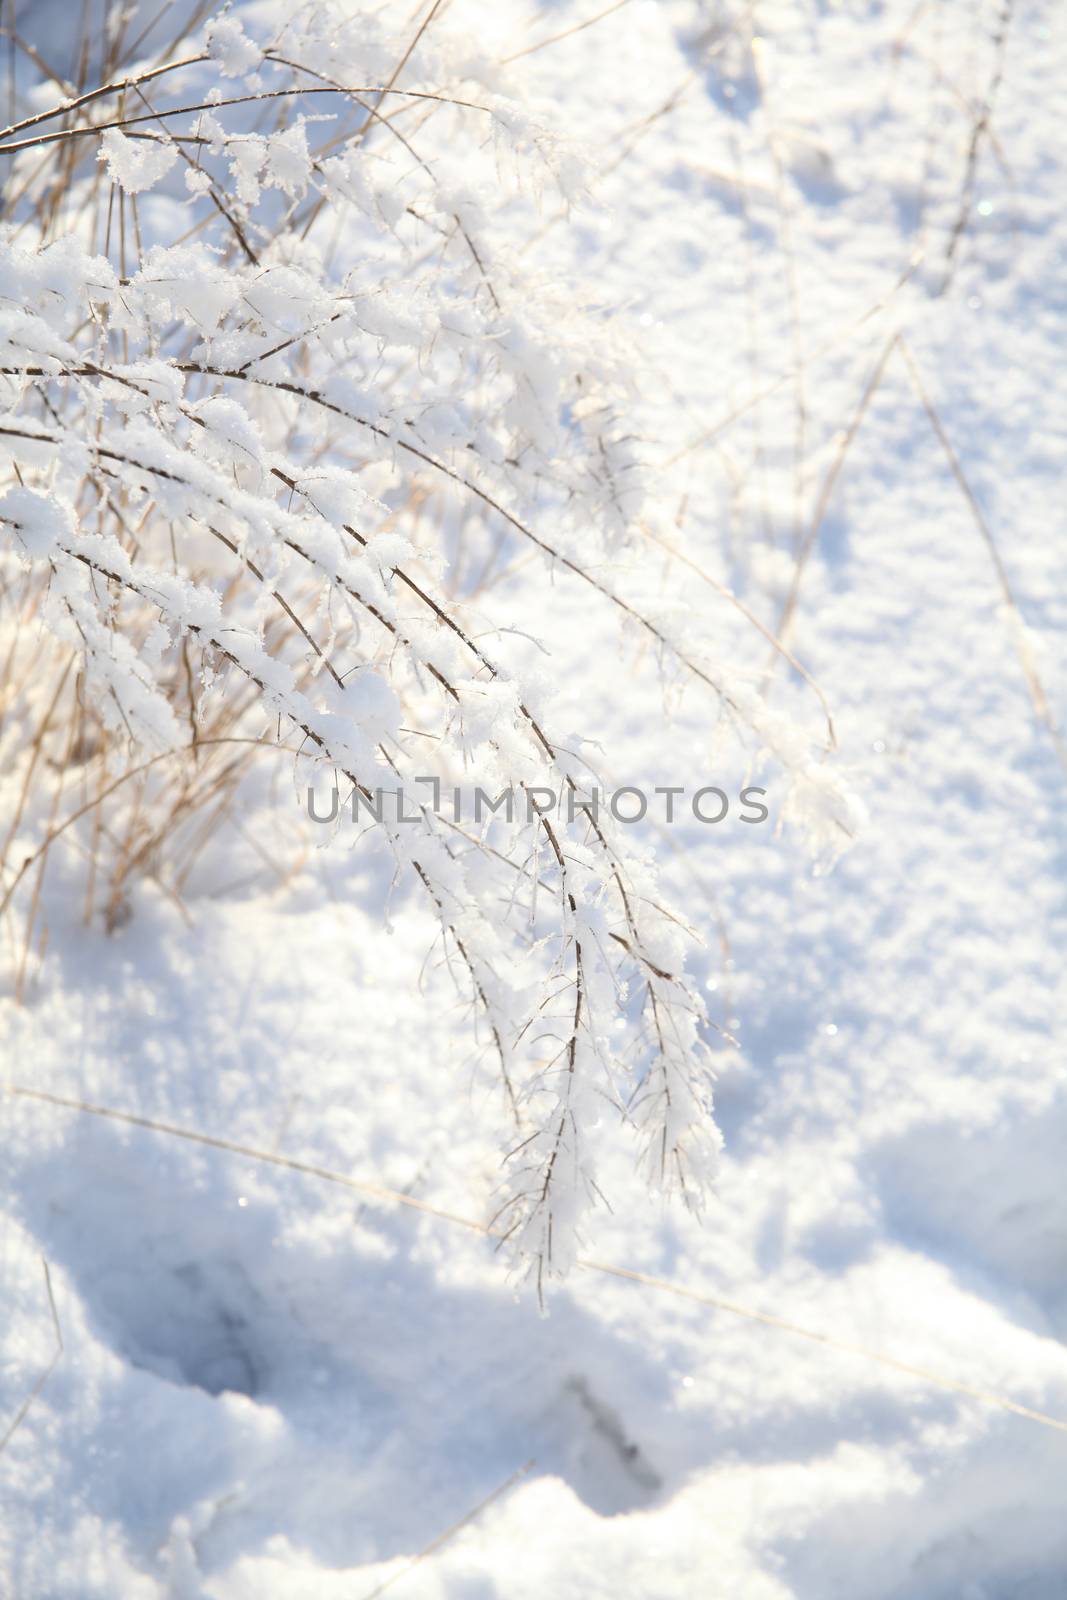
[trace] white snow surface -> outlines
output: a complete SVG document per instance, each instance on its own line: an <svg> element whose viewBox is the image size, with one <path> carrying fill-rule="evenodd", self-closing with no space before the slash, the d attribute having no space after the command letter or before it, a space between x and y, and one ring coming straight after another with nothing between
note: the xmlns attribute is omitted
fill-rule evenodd
<svg viewBox="0 0 1067 1600"><path fill-rule="evenodd" d="M1060 1600L1067 1592L1067 1218L1062 1191L1067 1110L1067 778L1030 693L993 558L896 345L852 438L845 436L888 340L899 332L997 545L1054 718L1067 719L1067 602L1062 514L1067 160L1055 100L1067 66L1067 27L1053 4L1016 4L965 229L953 248L971 129L990 80L1001 5L758 3L755 54L728 31L746 7L635 0L505 69L579 136L594 164L589 203L565 216L546 206L523 244L547 278L595 284L598 306L618 312L645 364L632 430L658 487L658 531L773 627L827 474L848 447L806 565L789 644L825 695L866 822L832 873L819 872L788 827L647 827L666 886L705 941L693 960L716 1021L741 1043L718 1049L722 1174L702 1222L650 1197L625 1148L603 1140L614 1208L587 1221L583 1258L645 1275L639 1282L580 1265L539 1310L476 1229L494 1211L496 1097L422 904L398 890L372 840L326 848L277 771L250 788L239 830L222 826L182 913L146 880L120 929L85 928L58 855L44 887L49 944L17 1006L18 927L5 927L0 1029L6 1083L229 1141L226 1149L14 1093L4 1101L0 1351L0 1463L0 1594L13 1600L367 1600L383 1588L407 1600L690 1600ZM613 783L743 784L711 699L674 683L564 576L519 564L502 587L506 611L539 617L539 671L559 689L555 723L597 740L596 761ZM453 1L449 20L503 58L597 15L596 4ZM689 572L694 622L762 674L769 649L711 585ZM294 869L281 883L247 842L285 811ZM771 702L817 724L813 692L779 662ZM250 46L228 21L213 35L224 64ZM428 1211L341 1186L322 1173L400 1192ZM239 1153L233 1144L321 1169L302 1173ZM117 141L108 156L128 188L140 180ZM761 774L774 821L781 809L772 765Z"/></svg>

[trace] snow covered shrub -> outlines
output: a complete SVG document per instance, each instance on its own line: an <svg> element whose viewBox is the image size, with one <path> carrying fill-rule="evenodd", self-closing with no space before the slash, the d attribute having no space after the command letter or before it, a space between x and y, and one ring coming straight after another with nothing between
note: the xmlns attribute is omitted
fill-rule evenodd
<svg viewBox="0 0 1067 1600"><path fill-rule="evenodd" d="M445 587L445 556L461 513L485 547L529 548L721 698L730 716L787 765L815 823L839 843L848 817L805 737L776 718L687 632L676 601L654 614L642 600L642 469L626 424L626 367L603 323L576 312L574 289L536 280L509 243L509 211L544 183L577 196L582 163L509 96L499 68L441 22L397 32L391 10L263 5L221 17L150 62L124 61L119 12L106 43L111 66L98 87L63 97L44 79L0 138L8 201L0 248L5 644L11 720L18 742L13 827L25 813L41 840L66 816L92 866L112 852L105 920L121 921L128 873L156 870L174 820L213 802L267 740L291 748L300 789L339 787L345 804L404 786L409 808L420 779L566 797L550 814L528 805L464 829L424 802L411 823L387 805L381 818L400 871L434 911L454 976L475 1007L478 1035L497 1063L512 1124L500 1227L538 1277L567 1268L579 1215L597 1193L586 1134L609 1104L636 1130L651 1182L698 1206L716 1162L705 1008L686 980L683 926L658 899L653 870L610 817L579 804L589 774L572 740L562 744L540 696L494 659L484 614ZM35 893L23 850L4 865L3 904ZM175 752L182 776L164 789L146 786ZM83 804L59 806L66 771L79 773ZM450 495L438 517L423 512L428 493ZM44 673L42 630L55 641Z"/></svg>

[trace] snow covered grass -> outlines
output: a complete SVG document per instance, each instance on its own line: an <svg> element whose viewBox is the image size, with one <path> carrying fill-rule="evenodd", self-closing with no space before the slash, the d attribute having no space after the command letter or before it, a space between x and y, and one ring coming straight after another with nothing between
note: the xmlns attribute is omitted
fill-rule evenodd
<svg viewBox="0 0 1067 1600"><path fill-rule="evenodd" d="M1065 314L1056 286L1063 164L1045 111L1063 43L1039 5L821 7L802 1L488 7L452 4L116 14L81 47L43 7L15 24L3 265L2 787L6 1201L0 1351L0 1585L19 1595L613 1595L878 1600L1057 1600L1064 1587L1064 1120L1063 561L1051 507ZM531 813L459 830L435 807L325 840L304 798L429 783L488 790L761 783L774 827ZM704 1225L648 1188L703 1202L717 1151L710 1078L725 1144Z"/></svg>
<svg viewBox="0 0 1067 1600"><path fill-rule="evenodd" d="M503 205L512 197L502 163L573 190L577 159L497 91L493 69L462 57L447 33L420 27L411 43L363 15L278 14L257 44L230 15L210 23L192 56L183 36L158 60L21 116L2 133L17 200L5 260L12 311L4 366L11 406L2 431L13 483L0 501L14 556L28 564L42 625L76 653L79 677L62 667L72 750L83 698L102 732L86 764L99 792L71 821L83 832L108 832L106 751L128 749L146 803L145 762L185 747L195 760L212 699L244 702L231 736L209 727L208 752L228 737L263 743L273 723L297 756L296 783L326 777L375 816L401 869L423 887L495 1055L514 1123L503 1214L537 1280L567 1270L575 1219L599 1192L585 1135L605 1096L641 1134L652 1180L698 1206L715 1158L701 998L686 985L680 920L657 902L651 869L582 798L583 760L547 730L536 689L497 664L477 610L439 589L449 523L420 514L410 471L434 474L473 503L490 540L511 532L605 597L762 733L777 725L668 628L614 589L601 564L626 549L641 498L639 466L621 419L626 390L618 359L541 283L529 282L494 231L472 175L493 145ZM167 858L176 823L220 796L219 755L207 780L188 763L177 805L162 806L134 846L128 824L104 917L113 932L132 870L145 864L180 898ZM461 774L524 797L515 826L492 819L473 837L418 798L409 833L398 786L454 783ZM413 105L449 111L427 156L389 119ZM832 785L806 777L802 737L786 726L777 735L806 787L833 801ZM44 843L16 983L21 998L48 841ZM549 779L562 802L550 815L529 802ZM185 203L161 187L183 167ZM23 884L25 861L4 896L9 905Z"/></svg>

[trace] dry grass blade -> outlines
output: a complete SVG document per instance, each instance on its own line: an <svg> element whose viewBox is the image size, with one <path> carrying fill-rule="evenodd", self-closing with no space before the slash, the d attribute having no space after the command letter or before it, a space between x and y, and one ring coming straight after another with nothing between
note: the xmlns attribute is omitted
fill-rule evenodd
<svg viewBox="0 0 1067 1600"><path fill-rule="evenodd" d="M787 647L732 591L676 546L646 528L642 530L648 539L691 570L733 606L772 646L775 650L812 690L818 700L825 719L828 751L836 748L836 736L829 704L824 693L816 681Z"/></svg>
<svg viewBox="0 0 1067 1600"><path fill-rule="evenodd" d="M859 401L833 461L826 474L811 522L797 553L790 588L782 607L774 633L778 640L784 639L791 625L797 604L802 577L828 510L838 478L873 397L881 382L890 356L899 338L895 332L884 347L865 385Z"/></svg>
<svg viewBox="0 0 1067 1600"><path fill-rule="evenodd" d="M1058 762L1067 777L1067 744L1055 717L1031 650L1027 631L1005 567L991 529L974 492L969 483L920 372L915 358L902 333L896 332L886 344L870 376L835 459L826 475L812 522L797 557L791 586L778 620L775 643L777 649L790 628L795 613L803 572L817 539L841 469L894 350L899 351L916 394L991 557L1004 604L1011 615L1016 651L1034 710L1052 740Z"/></svg>
<svg viewBox="0 0 1067 1600"><path fill-rule="evenodd" d="M378 120L378 109L385 95L392 92L395 85L419 43L441 10L443 0L432 0L430 10L421 23L393 70L385 86L379 90L364 91L378 95L374 105L366 105L367 116L362 126L353 137L353 145L358 145L363 139L371 125Z"/></svg>
<svg viewBox="0 0 1067 1600"><path fill-rule="evenodd" d="M0 917L4 914L24 877L47 853L53 843L70 827L88 813L97 809L105 799L126 783L148 771L163 761L187 757L188 750L181 748L160 753L133 767L125 770L84 804L66 817L63 822L50 827L42 843L24 859L17 874L0 901ZM293 747L267 740L235 737L199 739L200 747L224 744L250 745L293 755L299 754Z"/></svg>
<svg viewBox="0 0 1067 1600"><path fill-rule="evenodd" d="M994 65L988 88L971 130L959 213L951 231L945 258L945 271L941 289L942 294L950 287L957 262L959 247L969 223L973 203L978 161L984 139L988 136L994 107L1002 79L1007 36L1014 9L1014 0L1003 0L993 41Z"/></svg>
<svg viewBox="0 0 1067 1600"><path fill-rule="evenodd" d="M502 59L501 65L507 65L522 58L538 52L554 44L585 30L628 5L631 0L614 0L613 4L591 17Z"/></svg>
<svg viewBox="0 0 1067 1600"><path fill-rule="evenodd" d="M791 367L779 373L777 377L756 393L751 395L690 442L662 461L661 468L666 469L696 450L710 443L720 434L755 407L795 380L795 369ZM868 322L885 310L918 269L925 257L919 252L912 256L906 268L887 292L858 316L847 323L835 334L808 353L805 359L806 366L845 343Z"/></svg>
<svg viewBox="0 0 1067 1600"><path fill-rule="evenodd" d="M375 1600L449 1542L460 1532L474 1521L493 1503L506 1493L535 1467L536 1463L532 1458L511 1474L473 1508L411 1558L393 1575L362 1596L360 1600Z"/></svg>
<svg viewBox="0 0 1067 1600"><path fill-rule="evenodd" d="M0 37L7 37L9 49L9 114L13 123L14 116L15 84L14 80L13 59L15 48L21 50L37 69L41 76L50 80L61 92L65 92L67 86L59 75L52 69L33 45L14 30L13 26L0 27ZM8 0L8 11L14 12L16 0Z"/></svg>
<svg viewBox="0 0 1067 1600"><path fill-rule="evenodd" d="M9 1094L43 1102L159 1133L261 1162L329 1182L387 1203L402 1205L491 1237L490 1230L478 1221L434 1206L411 1195L273 1152L259 1150L241 1143L126 1112L17 1085L8 1085Z"/></svg>
<svg viewBox="0 0 1067 1600"><path fill-rule="evenodd" d="M0 850L0 874L4 870L12 843L17 834L30 791L34 774L39 762L46 735L52 722L71 668L75 658L69 656L64 665L53 694L46 708L31 746L30 759L8 830ZM0 913L5 908L0 905Z"/></svg>
<svg viewBox="0 0 1067 1600"><path fill-rule="evenodd" d="M749 46L765 127L765 137L774 179L774 192L780 250L784 261L789 307L790 339L793 356L794 409L795 413L793 459L794 543L799 548L801 537L802 510L808 413L805 383L806 366L801 346L801 301L797 255L794 243L792 209L780 147L782 135L771 115L767 81L765 41L754 34ZM751 29L755 29L755 6L750 0L748 11Z"/></svg>
<svg viewBox="0 0 1067 1600"><path fill-rule="evenodd" d="M905 1362L863 1346L809 1329L782 1318L693 1290L683 1285L624 1267L583 1259L579 1264L584 1268L627 1280L683 1298L712 1309L730 1313L837 1351L859 1357L904 1374L1067 1434L1067 1421L1030 1408L994 1391L968 1384L915 1364Z"/></svg>
<svg viewBox="0 0 1067 1600"><path fill-rule="evenodd" d="M308 85L201 101L94 124L63 129L31 138L0 145L0 155L11 155L26 149L86 137L95 137L109 130L122 129L165 118L221 109L235 106L287 100L313 95L348 96L371 95L395 95L410 100L448 104L493 115L491 108L465 99L422 91L405 90L373 85L340 86Z"/></svg>
<svg viewBox="0 0 1067 1600"><path fill-rule="evenodd" d="M0 138L6 139L15 133L78 110L99 99L112 95L120 95L136 85L146 83L162 76L202 62L208 59L202 52L177 61L170 61L130 78L102 85L86 93L70 98L50 108L18 122L13 122L0 131Z"/></svg>
<svg viewBox="0 0 1067 1600"><path fill-rule="evenodd" d="M64 1354L62 1334L55 1302L49 1267L46 1258L41 1258L48 1301L55 1339L55 1349L51 1359L31 1388L8 1427L0 1439L0 1455L6 1449L11 1439L22 1423Z"/></svg>
<svg viewBox="0 0 1067 1600"><path fill-rule="evenodd" d="M579 1257L575 1264L585 1270L628 1281L783 1332L817 1345L859 1358L1067 1434L1067 1421L1028 1407L990 1389L972 1385L854 1343L810 1329L776 1315L713 1296L674 1281L609 1263ZM312 1164L134 1114L15 1084L8 1084L8 1094L145 1129L336 1184L378 1200L427 1214L485 1237L503 1239L505 1231L489 1227L474 1219L434 1206L414 1196Z"/></svg>
<svg viewBox="0 0 1067 1600"><path fill-rule="evenodd" d="M1012 618L1016 649L1035 711L1051 737L1061 768L1067 777L1067 744L1057 723L1031 651L1024 622L994 537L926 387L914 355L901 335L897 343L916 393L947 459L951 472L967 503L975 523L990 555L1004 602Z"/></svg>

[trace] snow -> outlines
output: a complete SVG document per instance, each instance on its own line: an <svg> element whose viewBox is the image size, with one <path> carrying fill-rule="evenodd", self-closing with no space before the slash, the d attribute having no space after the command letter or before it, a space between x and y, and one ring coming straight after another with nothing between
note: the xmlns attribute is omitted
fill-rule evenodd
<svg viewBox="0 0 1067 1600"><path fill-rule="evenodd" d="M45 559L54 551L60 538L69 530L71 519L69 508L64 507L54 496L46 496L25 487L19 487L7 491L0 499L0 520L13 530L18 546L29 556Z"/></svg>
<svg viewBox="0 0 1067 1600"><path fill-rule="evenodd" d="M283 132L273 135L267 140L266 161L266 174L269 180L282 189L290 199L297 199L305 193L310 172L310 160L305 129L301 123Z"/></svg>
<svg viewBox="0 0 1067 1600"><path fill-rule="evenodd" d="M236 77L255 70L262 63L263 55L258 46L248 38L237 17L222 16L210 21L205 36L210 58L217 63L223 77Z"/></svg>
<svg viewBox="0 0 1067 1600"><path fill-rule="evenodd" d="M102 135L99 159L106 163L109 175L126 193L137 194L150 189L167 175L178 159L176 145L158 137L135 139L126 137L118 129L108 129Z"/></svg>
<svg viewBox="0 0 1067 1600"><path fill-rule="evenodd" d="M476 598L488 649L543 690L554 728L573 730L602 785L766 787L770 824L701 826L686 804L625 831L658 859L660 892L703 940L689 961L714 1023L715 1111L725 1141L704 1219L650 1194L605 1100L578 1105L611 1207L583 1212L578 1265L539 1308L480 1231L505 1198L497 1141L501 1092L427 901L408 891L375 831L315 826L290 758L265 751L175 898L151 872L132 880L118 924L83 926L83 865L75 848L52 849L39 895L46 942L5 910L0 1038L7 1094L0 1263L0 1593L53 1600L221 1600L399 1596L788 1600L1059 1600L1067 1588L1064 1138L1067 1134L1065 776L1031 688L1036 670L1056 721L1067 718L1067 607L1057 490L1063 399L1064 158L1053 106L1067 41L1050 6L1016 6L969 224L950 264L971 122L989 82L1000 3L916 12L909 0L850 10L786 0L760 5L753 53L740 6L639 0L495 72L563 114L593 162L588 204L515 213L516 252L552 293L621 312L643 367L616 443L626 521L632 460L651 486L641 516L716 583L658 550L650 567L609 542L597 576L681 630L698 664L727 663L769 755L740 752L712 696L618 624L601 595L519 546ZM298 499L253 523L250 471L269 461L256 412L239 392L196 403L213 433L202 458L131 427L118 437L188 483L171 487L173 517L215 515L224 478L255 559L280 538L303 542L324 571L346 570L415 631L426 624L387 581L413 523L378 530L358 556L329 542L380 486L325 462L301 484L330 526L305 521ZM149 264L121 293L190 318L209 339L253 279L147 241ZM112 656L85 581L48 602L90 634L95 668L159 747L178 738L144 650ZM395 734L400 710L385 679L368 671L318 711L244 633L229 648L326 736L349 699L373 735ZM555 368L502 322L502 401L540 438L548 395L586 359L563 330ZM833 751L812 688L777 660L766 706L759 698L772 650L720 593L726 587L775 630L824 484L832 483L786 640L832 708ZM88 242L57 244L4 290L61 337ZM45 561L74 538L69 505L16 483L0 502L27 552ZM492 19L492 56L516 53L604 9L509 0ZM898 333L989 527L1030 641L1024 654L992 555L897 344L850 438L866 385ZM424 391L431 448L451 449L467 398L446 362ZM355 308L356 326L418 343L422 312L397 289ZM464 695L486 694L485 724L467 723L473 783L515 685L455 674ZM105 134L111 173L131 193L173 147ZM309 179L305 128L271 136L266 171L291 199ZM177 623L222 627L205 591L144 567ZM209 49L224 74L261 66L235 15L211 24ZM258 274L299 327L335 313L270 264ZM361 366L330 381L339 404L370 418L380 398ZM182 392L155 363L119 369L177 417ZM0 833L19 817L22 770L4 744ZM473 50L480 0L456 0L448 20ZM517 992L539 980L536 953L496 977ZM383 173L334 171L373 207ZM492 966L493 930L470 925L471 950ZM434 637L422 654L450 671L452 642ZM43 446L2 441L39 472ZM457 543L453 581L480 557ZM604 1034L629 1002L605 999Z"/></svg>

